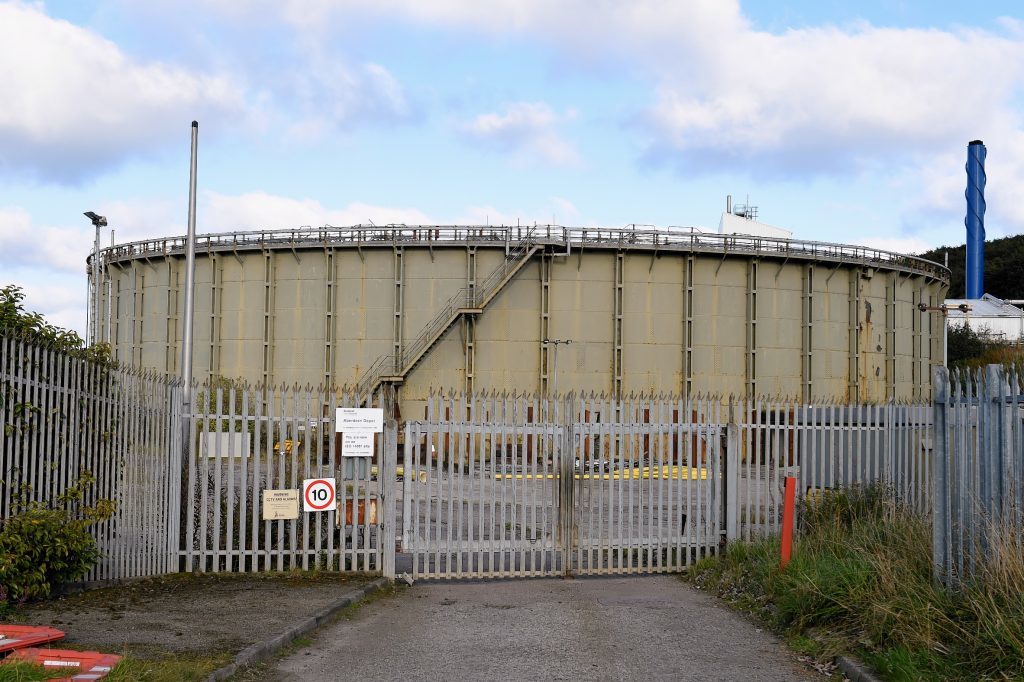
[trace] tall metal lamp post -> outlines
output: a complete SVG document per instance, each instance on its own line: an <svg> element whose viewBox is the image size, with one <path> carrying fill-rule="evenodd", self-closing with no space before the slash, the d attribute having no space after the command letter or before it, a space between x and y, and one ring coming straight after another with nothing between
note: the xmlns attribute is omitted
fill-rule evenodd
<svg viewBox="0 0 1024 682"><path fill-rule="evenodd" d="M86 339L88 344L94 344L98 341L99 315L100 280L99 252L100 248L100 228L108 225L107 218L87 210L84 214L91 221L95 229L94 249L92 254L90 280L91 279L89 308L87 312L87 324Z"/></svg>
<svg viewBox="0 0 1024 682"><path fill-rule="evenodd" d="M198 121L193 121L191 127L191 143L188 212L188 229L186 241L186 274L184 308L184 319L182 337L181 372L183 387L183 400L186 410L192 410L192 381L194 297L195 267L196 213L197 163L198 141Z"/></svg>

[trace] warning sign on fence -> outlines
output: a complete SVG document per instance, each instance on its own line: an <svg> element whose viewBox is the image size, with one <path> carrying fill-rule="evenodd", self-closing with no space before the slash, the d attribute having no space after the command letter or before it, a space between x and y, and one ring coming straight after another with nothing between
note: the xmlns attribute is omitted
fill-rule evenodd
<svg viewBox="0 0 1024 682"><path fill-rule="evenodd" d="M298 491L285 489L278 490L264 489L262 493L262 520L282 520L295 519L299 517L298 504Z"/></svg>
<svg viewBox="0 0 1024 682"><path fill-rule="evenodd" d="M334 479L326 478L318 478L316 479L305 479L303 485L303 509L307 512L327 511L336 507L336 485Z"/></svg>

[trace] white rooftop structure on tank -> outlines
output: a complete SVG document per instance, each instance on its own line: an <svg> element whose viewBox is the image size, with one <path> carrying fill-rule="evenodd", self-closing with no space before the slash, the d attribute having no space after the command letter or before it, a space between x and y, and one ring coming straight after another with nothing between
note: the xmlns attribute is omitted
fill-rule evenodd
<svg viewBox="0 0 1024 682"><path fill-rule="evenodd" d="M945 301L948 311L949 325L967 324L972 330L980 335L1008 341L1016 341L1024 339L1024 310L992 295L986 293L979 299L949 299ZM969 307L966 311L960 309L961 304Z"/></svg>
<svg viewBox="0 0 1024 682"><path fill-rule="evenodd" d="M718 230L719 234L733 234L780 239L789 239L793 238L793 232L761 222L757 220L757 207L746 204L739 204L734 207L730 195L727 199L726 211L722 213Z"/></svg>

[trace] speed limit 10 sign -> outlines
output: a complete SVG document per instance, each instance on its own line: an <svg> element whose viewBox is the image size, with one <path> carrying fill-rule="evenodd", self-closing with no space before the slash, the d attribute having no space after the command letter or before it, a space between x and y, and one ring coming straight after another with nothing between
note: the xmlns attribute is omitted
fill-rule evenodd
<svg viewBox="0 0 1024 682"><path fill-rule="evenodd" d="M306 512L328 511L336 507L336 487L334 479L316 478L318 479L304 479L303 490L303 507Z"/></svg>

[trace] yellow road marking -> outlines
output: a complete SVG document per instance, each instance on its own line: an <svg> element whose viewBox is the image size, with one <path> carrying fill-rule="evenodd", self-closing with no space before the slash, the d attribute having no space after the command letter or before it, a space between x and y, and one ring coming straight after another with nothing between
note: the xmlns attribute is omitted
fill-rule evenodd
<svg viewBox="0 0 1024 682"><path fill-rule="evenodd" d="M663 466L659 468L644 467L604 473L590 474L574 474L574 480L647 480L651 479L658 480L664 479L685 480L697 479L702 480L707 480L707 468L698 469L687 467L671 466L673 467ZM551 480L561 477L557 474L500 474L495 474L495 480Z"/></svg>

